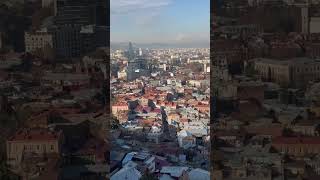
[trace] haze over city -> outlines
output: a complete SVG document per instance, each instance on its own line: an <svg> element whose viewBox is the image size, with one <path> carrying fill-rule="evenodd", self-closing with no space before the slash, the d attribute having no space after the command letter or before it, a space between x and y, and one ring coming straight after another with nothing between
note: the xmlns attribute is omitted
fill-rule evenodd
<svg viewBox="0 0 320 180"><path fill-rule="evenodd" d="M209 42L210 28L209 24L210 16L209 1L204 1L201 3L191 0L160 0L156 1L138 0L131 1L123 0L111 0L111 46L115 45L118 46L122 43L127 44L128 41L134 42L142 46L150 46L162 47L166 46L175 47L209 47Z"/></svg>

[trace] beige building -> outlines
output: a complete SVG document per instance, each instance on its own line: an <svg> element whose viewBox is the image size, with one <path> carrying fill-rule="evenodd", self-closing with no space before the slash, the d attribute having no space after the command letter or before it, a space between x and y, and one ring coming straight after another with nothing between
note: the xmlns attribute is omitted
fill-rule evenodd
<svg viewBox="0 0 320 180"><path fill-rule="evenodd" d="M225 99L236 99L237 93L237 87L234 83L230 82L219 82L221 83L217 83L213 88L212 92L214 92L214 94L220 98Z"/></svg>
<svg viewBox="0 0 320 180"><path fill-rule="evenodd" d="M272 146L277 150L280 152L291 155L298 156L304 156L307 154L319 154L320 152L320 138L318 137L277 137L272 140Z"/></svg>
<svg viewBox="0 0 320 180"><path fill-rule="evenodd" d="M13 167L19 165L21 161L26 154L32 154L41 157L51 154L60 154L61 146L63 141L63 137L62 132L52 132L45 129L34 129L30 130L24 129L16 132L16 134L9 138L6 143L7 153L7 163Z"/></svg>
<svg viewBox="0 0 320 180"><path fill-rule="evenodd" d="M306 121L304 122L299 122L294 125L289 126L290 128L293 132L307 136L318 136L317 127L319 124L313 121Z"/></svg>
<svg viewBox="0 0 320 180"><path fill-rule="evenodd" d="M320 17L311 17L310 20L310 33L319 33L320 31Z"/></svg>
<svg viewBox="0 0 320 180"><path fill-rule="evenodd" d="M85 74L66 73L47 73L43 75L41 79L41 82L43 86L59 86L68 87L72 89L74 88L78 89L83 87L87 87L90 83L90 76Z"/></svg>
<svg viewBox="0 0 320 180"><path fill-rule="evenodd" d="M128 111L129 109L128 104L126 103L118 103L113 105L112 106L112 114L115 116L117 116L119 112L124 111Z"/></svg>
<svg viewBox="0 0 320 180"><path fill-rule="evenodd" d="M260 58L255 60L255 70L257 70L263 80L275 82L283 86L289 86L300 87L305 86L308 82L320 79L320 61L307 58L295 58L288 60L278 60L270 59Z"/></svg>
<svg viewBox="0 0 320 180"><path fill-rule="evenodd" d="M45 31L39 31L35 32L25 32L25 48L26 52L34 52L39 50L43 50L47 48L53 47L53 39L51 34Z"/></svg>
<svg viewBox="0 0 320 180"><path fill-rule="evenodd" d="M270 59L259 59L255 61L255 70L257 70L263 80L270 81L278 83L282 85L289 85L290 83L290 73L289 66L287 61L283 61Z"/></svg>
<svg viewBox="0 0 320 180"><path fill-rule="evenodd" d="M216 29L216 32L220 32L226 34L248 34L246 35L253 34L257 34L261 32L262 32L262 30L258 25L254 24L248 24L246 25L239 25L223 26L219 28Z"/></svg>

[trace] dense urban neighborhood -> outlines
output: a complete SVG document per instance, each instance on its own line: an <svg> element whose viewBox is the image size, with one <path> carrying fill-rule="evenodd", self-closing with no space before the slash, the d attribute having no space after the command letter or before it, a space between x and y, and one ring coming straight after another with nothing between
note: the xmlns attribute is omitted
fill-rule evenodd
<svg viewBox="0 0 320 180"><path fill-rule="evenodd" d="M211 30L211 100L212 123L211 128L211 164L212 178L217 180L250 179L272 180L295 179L303 179L308 180L320 178L319 169L319 150L320 145L319 126L319 77L320 73L319 48L320 29L319 18L319 0L248 0L230 1L213 1L211 12L212 19Z"/></svg>
<svg viewBox="0 0 320 180"><path fill-rule="evenodd" d="M0 4L0 124L1 169L0 179L7 180L21 179L28 180L68 180L91 179L106 179L108 174L109 151L108 136L109 99L107 86L109 81L108 77L109 57L108 42L109 28L107 22L107 5L106 1L68 0L43 0L38 1L2 0Z"/></svg>
<svg viewBox="0 0 320 180"><path fill-rule="evenodd" d="M130 43L126 50L116 49L111 49L111 84L112 114L111 131L110 176L111 180L130 179L134 180L143 179L175 179L210 180L210 163L209 159L210 145L210 81L209 77L210 69L209 49L191 48L144 49L135 47Z"/></svg>

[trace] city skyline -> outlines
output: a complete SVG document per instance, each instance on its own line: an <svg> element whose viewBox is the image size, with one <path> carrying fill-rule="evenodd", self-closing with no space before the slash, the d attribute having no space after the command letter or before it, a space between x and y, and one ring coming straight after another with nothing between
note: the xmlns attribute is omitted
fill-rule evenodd
<svg viewBox="0 0 320 180"><path fill-rule="evenodd" d="M189 44L187 46L209 46L210 28L209 20L210 18L210 1L206 0L201 3L189 0L181 1L183 0L161 0L157 1L139 0L130 1L126 0L111 0L111 43L134 42L138 44L153 44L155 43L171 45L173 44L177 46Z"/></svg>

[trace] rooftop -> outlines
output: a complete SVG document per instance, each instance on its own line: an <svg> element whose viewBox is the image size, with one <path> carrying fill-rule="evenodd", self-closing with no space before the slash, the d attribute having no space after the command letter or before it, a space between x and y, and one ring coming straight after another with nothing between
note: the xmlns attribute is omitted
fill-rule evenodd
<svg viewBox="0 0 320 180"><path fill-rule="evenodd" d="M54 141L59 139L59 138L62 134L62 132L55 132L49 131L46 129L20 129L22 130L18 130L15 135L14 135L7 140L12 141Z"/></svg>
<svg viewBox="0 0 320 180"><path fill-rule="evenodd" d="M62 80L67 81L88 80L90 79L90 76L82 74L65 73L48 73L43 76L44 80Z"/></svg>
<svg viewBox="0 0 320 180"><path fill-rule="evenodd" d="M173 177L178 177L182 176L183 172L188 170L189 169L188 167L172 166L166 166L162 167L162 168L160 172L165 174L169 174Z"/></svg>
<svg viewBox="0 0 320 180"><path fill-rule="evenodd" d="M277 137L272 140L273 144L318 144L316 145L320 144L320 137Z"/></svg>
<svg viewBox="0 0 320 180"><path fill-rule="evenodd" d="M306 57L300 57L296 58L292 58L288 60L269 59L267 58L260 58L254 59L257 61L255 62L266 63L272 64L285 65L289 65L298 64L296 65L309 64L320 63L320 60L311 59Z"/></svg>

